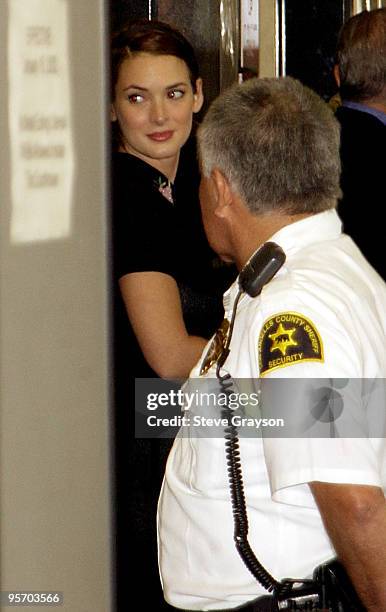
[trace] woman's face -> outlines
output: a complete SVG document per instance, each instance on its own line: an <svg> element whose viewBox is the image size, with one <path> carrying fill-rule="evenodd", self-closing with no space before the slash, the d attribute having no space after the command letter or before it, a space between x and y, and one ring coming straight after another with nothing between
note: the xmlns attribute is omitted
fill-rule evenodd
<svg viewBox="0 0 386 612"><path fill-rule="evenodd" d="M203 100L201 79L198 79L196 93L193 92L188 69L184 61L173 55L154 55L141 52L124 61L120 68L118 80L115 87L115 97L111 109L111 121L118 121L123 138L121 150L135 155L159 170L173 180L177 169L180 149L189 137L192 125L192 114L200 110Z"/></svg>

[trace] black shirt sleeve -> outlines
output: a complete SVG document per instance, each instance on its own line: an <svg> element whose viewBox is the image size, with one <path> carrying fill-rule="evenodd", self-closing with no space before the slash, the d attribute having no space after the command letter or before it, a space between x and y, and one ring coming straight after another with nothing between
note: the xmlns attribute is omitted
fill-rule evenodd
<svg viewBox="0 0 386 612"><path fill-rule="evenodd" d="M177 273L176 269L174 248L176 227L173 205L158 191L159 179L159 173L140 160L135 159L127 154L116 154L113 159L112 189L113 199L113 231L115 270L115 277L120 278L126 274L136 272L154 271L169 274L175 278Z"/></svg>

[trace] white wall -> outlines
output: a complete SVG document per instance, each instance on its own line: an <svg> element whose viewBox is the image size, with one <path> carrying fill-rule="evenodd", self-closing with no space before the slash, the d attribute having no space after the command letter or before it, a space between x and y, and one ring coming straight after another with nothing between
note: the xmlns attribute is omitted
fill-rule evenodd
<svg viewBox="0 0 386 612"><path fill-rule="evenodd" d="M105 21L103 0L48 0L65 6L66 19L52 23L51 40L34 39L34 28L49 25L50 16L41 17L47 0L23 0L25 6L34 4L34 14L25 16L17 11L18 0L0 0L0 77L2 102L12 99L11 109L6 103L0 106L0 304L1 498L1 590L63 591L64 597L63 612L109 612L111 608L111 545L110 420L108 394L108 320L106 199L105 94L104 35ZM36 113L36 104L40 105L40 116L52 116L57 112L69 119L65 131L20 130L20 112ZM20 151L24 141L40 145L65 147L61 159L27 159ZM36 69L47 73L57 61L58 72L51 81L44 73L32 80L27 73L20 84L9 76L23 75L25 55L36 53L40 63ZM39 187L23 182L34 163L37 173L46 171L58 176L63 188ZM18 39L17 28L26 45L9 50L8 41ZM68 57L59 47L67 37ZM19 232L14 232L17 206ZM52 609L37 605L36 611ZM66 86L66 65L70 80ZM57 59L43 60L48 55Z"/></svg>

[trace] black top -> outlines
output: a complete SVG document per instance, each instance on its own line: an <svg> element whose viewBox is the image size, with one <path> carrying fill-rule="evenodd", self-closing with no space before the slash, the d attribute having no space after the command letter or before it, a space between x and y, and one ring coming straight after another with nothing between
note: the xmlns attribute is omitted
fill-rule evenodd
<svg viewBox="0 0 386 612"><path fill-rule="evenodd" d="M338 211L343 222L343 228L355 241L362 251L364 255L377 271L386 279L386 257L384 251L385 233L383 219L385 199L384 190L386 127L380 120L368 113L342 106L337 109L336 116L341 125L341 158L342 166L341 185L343 196L338 207Z"/></svg>
<svg viewBox="0 0 386 612"><path fill-rule="evenodd" d="M135 416L134 397L134 377L155 377L143 356L128 319L117 280L125 274L135 272L156 271L168 274L176 280L179 288L185 325L190 334L210 337L223 318L222 295L237 274L234 268L223 265L208 245L202 225L198 199L198 186L199 178L194 147L191 141L182 148L176 181L172 189L174 204L170 203L159 191L160 184L168 182L166 177L140 159L125 153L114 153L112 161L112 205L114 314L115 473L117 571L117 604L119 610L127 605L127 577L131 576L135 584L146 576L147 592L146 599L151 609L158 610L171 609L162 599L157 564L155 521L158 493L163 474L167 454L173 440L168 439L138 439L133 437Z"/></svg>
<svg viewBox="0 0 386 612"><path fill-rule="evenodd" d="M185 324L189 334L210 337L221 321L223 316L222 295L235 276L234 269L223 265L209 246L202 226L198 198L198 186L199 178L194 148L191 143L182 148L177 176L172 188L173 204L160 191L160 185L167 183L167 177L137 157L124 153L114 153L112 169L114 269L114 283L116 292L115 309L115 330L117 365L119 370L130 362L130 366L124 377L154 377L154 373L145 361L130 325L118 287L118 279L128 273L135 272L154 271L166 273L175 279L179 287Z"/></svg>

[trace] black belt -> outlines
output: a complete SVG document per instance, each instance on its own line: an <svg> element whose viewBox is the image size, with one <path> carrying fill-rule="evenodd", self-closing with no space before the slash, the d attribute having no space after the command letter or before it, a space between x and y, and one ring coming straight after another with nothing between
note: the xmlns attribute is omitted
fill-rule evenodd
<svg viewBox="0 0 386 612"><path fill-rule="evenodd" d="M213 610L213 612L235 612L239 611L246 612L272 612L278 609L277 607L273 607L273 600L271 596L264 596L237 607L236 608L226 609ZM184 610L173 608L179 612L193 612L190 610L184 609Z"/></svg>
<svg viewBox="0 0 386 612"><path fill-rule="evenodd" d="M235 612L239 610L245 612L272 612L277 610L277 606L273 607L274 605L273 598L270 596L264 596L257 599L232 609L231 608L232 612Z"/></svg>

